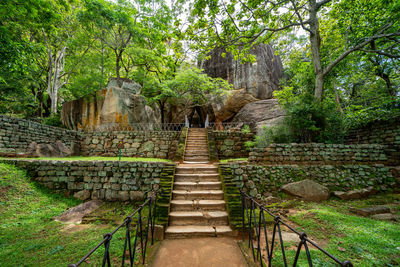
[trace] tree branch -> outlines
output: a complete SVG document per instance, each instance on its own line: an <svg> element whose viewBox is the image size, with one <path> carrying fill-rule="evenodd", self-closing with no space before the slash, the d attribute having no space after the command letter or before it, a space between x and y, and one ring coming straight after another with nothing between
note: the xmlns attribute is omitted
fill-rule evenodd
<svg viewBox="0 0 400 267"><path fill-rule="evenodd" d="M378 32L379 33L368 38L354 47L350 48L344 52L337 58L326 67L323 71L323 75L325 75L331 71L333 67L334 67L348 55L353 52L361 49L369 43L374 40L381 38L392 36L396 36L400 35L400 32L389 33L387 34L382 34L382 33L393 25L393 23L391 23L382 27L382 29Z"/></svg>
<svg viewBox="0 0 400 267"><path fill-rule="evenodd" d="M320 2L317 2L316 5L316 10L318 10L323 6L328 3L332 1L333 0L324 0Z"/></svg>

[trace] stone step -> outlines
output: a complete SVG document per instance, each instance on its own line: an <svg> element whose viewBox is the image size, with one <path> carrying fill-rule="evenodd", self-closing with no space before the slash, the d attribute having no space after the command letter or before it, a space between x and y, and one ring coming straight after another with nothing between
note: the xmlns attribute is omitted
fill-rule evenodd
<svg viewBox="0 0 400 267"><path fill-rule="evenodd" d="M191 191L183 190L173 190L172 192L173 194L172 199L175 200L223 200L224 198L223 191L221 190L195 190Z"/></svg>
<svg viewBox="0 0 400 267"><path fill-rule="evenodd" d="M184 159L183 163L188 164L207 164L211 162L209 160L205 161L185 161Z"/></svg>
<svg viewBox="0 0 400 267"><path fill-rule="evenodd" d="M196 162L201 161L207 161L209 160L209 156L208 155L206 156L201 156L203 155L197 156L186 156L185 154L184 159L186 161L192 161Z"/></svg>
<svg viewBox="0 0 400 267"><path fill-rule="evenodd" d="M221 190L222 188L222 183L220 182L206 182L200 181L202 182L174 182L174 189L177 190Z"/></svg>
<svg viewBox="0 0 400 267"><path fill-rule="evenodd" d="M206 164L181 164L176 167L176 174L211 174L209 173L214 174L218 173L218 167L214 165Z"/></svg>
<svg viewBox="0 0 400 267"><path fill-rule="evenodd" d="M169 213L169 225L177 225L181 226L190 225L209 225L213 226L218 225L228 225L228 213L225 211L201 211L203 212L197 211L174 211Z"/></svg>
<svg viewBox="0 0 400 267"><path fill-rule="evenodd" d="M185 157L190 156L207 156L208 158L209 154L208 151L200 151L192 150L194 151L188 150L190 151L185 151Z"/></svg>
<svg viewBox="0 0 400 267"><path fill-rule="evenodd" d="M186 148L193 147L193 146L196 147L204 147L204 148L208 147L208 145L206 141L188 141L186 144Z"/></svg>
<svg viewBox="0 0 400 267"><path fill-rule="evenodd" d="M220 181L219 174L217 173L210 173L208 174L175 174L175 176L174 183L179 182L218 182Z"/></svg>
<svg viewBox="0 0 400 267"><path fill-rule="evenodd" d="M224 200L172 200L171 203L171 211L194 211L198 210L202 211L209 210L219 210L224 211L225 209L225 204L226 204Z"/></svg>
<svg viewBox="0 0 400 267"><path fill-rule="evenodd" d="M190 150L207 150L208 152L208 146L206 145L199 145L195 146L186 146L185 151Z"/></svg>
<svg viewBox="0 0 400 267"><path fill-rule="evenodd" d="M209 152L208 149L198 150L200 149L186 149L185 151L185 155L186 153L191 154L207 154L208 156Z"/></svg>
<svg viewBox="0 0 400 267"><path fill-rule="evenodd" d="M173 239L174 238L181 238L202 237L215 237L232 236L234 231L228 226L167 226L165 233L165 237Z"/></svg>

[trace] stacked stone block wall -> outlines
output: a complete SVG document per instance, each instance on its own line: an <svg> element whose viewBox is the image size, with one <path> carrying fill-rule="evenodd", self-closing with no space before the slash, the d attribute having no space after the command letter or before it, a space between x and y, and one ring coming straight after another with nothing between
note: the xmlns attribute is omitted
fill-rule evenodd
<svg viewBox="0 0 400 267"><path fill-rule="evenodd" d="M59 140L71 148L75 144L79 144L83 133L62 128L49 126L37 122L0 115L0 152L11 153L26 153L29 145L33 142L40 144L43 143L54 143Z"/></svg>
<svg viewBox="0 0 400 267"><path fill-rule="evenodd" d="M161 187L166 184L165 178L171 180L171 172L173 178L173 172L175 165L171 163L155 162L93 161L58 161L6 159L1 162L15 165L29 171L31 176L38 182L51 189L62 190L68 191L72 194L82 190L88 190L91 194L92 198L102 199L110 201L123 201L136 200L141 197L143 197L143 193L149 191L154 185L159 184L161 179L163 179Z"/></svg>
<svg viewBox="0 0 400 267"><path fill-rule="evenodd" d="M295 144L272 144L265 148L253 148L250 153L249 160L250 163L266 165L286 165L290 164L309 165L334 165L357 164L369 165L374 164L380 164L393 165L386 153L387 146L376 144L356 144L352 145L338 144L325 144L315 143Z"/></svg>
<svg viewBox="0 0 400 267"><path fill-rule="evenodd" d="M397 185L390 168L379 164L371 166L365 165L341 165L337 166L331 165L311 165L305 166L293 165L267 166L231 163L226 164L220 164L225 170L230 169L232 174L231 181L235 183L238 188L242 188L253 196L261 197L263 194L277 191L283 185L289 183L306 179L310 179L328 187L331 190L348 191L348 190L364 188L372 186L381 192Z"/></svg>
<svg viewBox="0 0 400 267"><path fill-rule="evenodd" d="M400 146L400 118L389 121L379 121L371 123L366 126L362 128L350 130L348 134L345 139L346 143L351 144L384 144L389 145Z"/></svg>
<svg viewBox="0 0 400 267"><path fill-rule="evenodd" d="M253 141L254 137L253 133L244 133L240 131L212 131L212 135L214 139L219 159L240 158L247 158L249 155L249 151L245 145L245 141Z"/></svg>
<svg viewBox="0 0 400 267"><path fill-rule="evenodd" d="M124 147L121 151L122 156L131 157L141 157L166 158L172 159L175 157L175 153L179 138L180 132L166 131L154 131L150 132L140 131L114 131L110 132L89 132L85 133L85 137L81 144L81 154L87 156L118 156L119 152L118 144L122 141Z"/></svg>

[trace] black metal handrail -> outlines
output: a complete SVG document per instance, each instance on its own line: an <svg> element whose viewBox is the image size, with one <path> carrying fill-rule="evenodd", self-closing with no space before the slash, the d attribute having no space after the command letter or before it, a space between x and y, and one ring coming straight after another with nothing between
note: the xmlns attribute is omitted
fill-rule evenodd
<svg viewBox="0 0 400 267"><path fill-rule="evenodd" d="M122 260L122 267L125 263L127 248L129 253L129 260L130 266L133 266L134 262L137 245L140 243L142 263L145 264L145 259L150 228L151 244L154 245L154 229L156 214L157 197L160 189L153 191L146 199L133 213L125 218L125 220L110 233L106 233L103 237L103 240L97 244L94 248L83 257L75 264L69 264L68 267L76 267L81 265L85 261L98 249L103 245L105 248L102 263L102 267L106 266L111 267L110 252L110 247L112 238L115 233L122 228L126 226L126 230ZM132 220L135 215L138 215L135 235L132 247L131 236L131 227ZM142 211L148 205L147 224L143 225L143 216Z"/></svg>
<svg viewBox="0 0 400 267"><path fill-rule="evenodd" d="M265 238L268 266L272 266L273 253L276 234L277 232L279 236L279 241L281 248L284 267L288 266L281 230L281 225L285 226L293 232L298 235L300 240L297 249L295 257L293 262L293 266L296 266L299 258L302 246L304 246L309 266L312 266L311 254L307 243L309 243L341 266L350 267L354 265L349 261L342 261L337 258L319 246L313 241L307 237L306 233L298 231L284 221L278 216L275 215L258 202L252 197L240 190L242 205L242 237L244 242L244 233L248 230L249 246L252 252L253 260L258 262L263 266L264 266L260 242L262 233L264 234ZM265 216L265 212L274 218L274 224L271 242L269 246ZM257 222L256 209L260 210ZM257 247L254 246L253 239L256 238Z"/></svg>
<svg viewBox="0 0 400 267"><path fill-rule="evenodd" d="M219 122L221 123L215 122L211 122L213 123L207 123L209 124L205 127L208 128L209 128L213 130L224 130L239 131L246 125L250 126L248 125L252 124L248 122Z"/></svg>
<svg viewBox="0 0 400 267"><path fill-rule="evenodd" d="M185 127L185 123L132 123L128 125L113 125L105 126L94 128L87 128L86 131L111 132L112 131L142 131L146 132L147 131L180 131Z"/></svg>

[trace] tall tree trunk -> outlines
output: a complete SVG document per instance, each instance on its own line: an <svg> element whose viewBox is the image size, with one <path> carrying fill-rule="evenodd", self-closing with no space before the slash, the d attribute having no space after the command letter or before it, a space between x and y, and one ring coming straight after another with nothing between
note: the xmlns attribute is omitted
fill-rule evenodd
<svg viewBox="0 0 400 267"><path fill-rule="evenodd" d="M102 42L102 47L101 62L101 79L99 85L99 89L100 91L103 87L103 83L102 85L103 82L104 76L104 42Z"/></svg>
<svg viewBox="0 0 400 267"><path fill-rule="evenodd" d="M164 102L160 100L158 102L160 110L161 119L161 123L165 123L165 102Z"/></svg>
<svg viewBox="0 0 400 267"><path fill-rule="evenodd" d="M310 36L310 40L312 56L314 69L316 77L315 83L314 96L315 100L320 101L322 100L324 85L324 76L323 69L321 64L320 47L320 41L319 24L317 14L318 10L317 9L316 0L309 0L309 11L310 29L311 31Z"/></svg>
<svg viewBox="0 0 400 267"><path fill-rule="evenodd" d="M392 87L391 81L389 75L385 73L383 73L379 76L385 81L388 91L389 95L394 96L395 96L395 93Z"/></svg>

